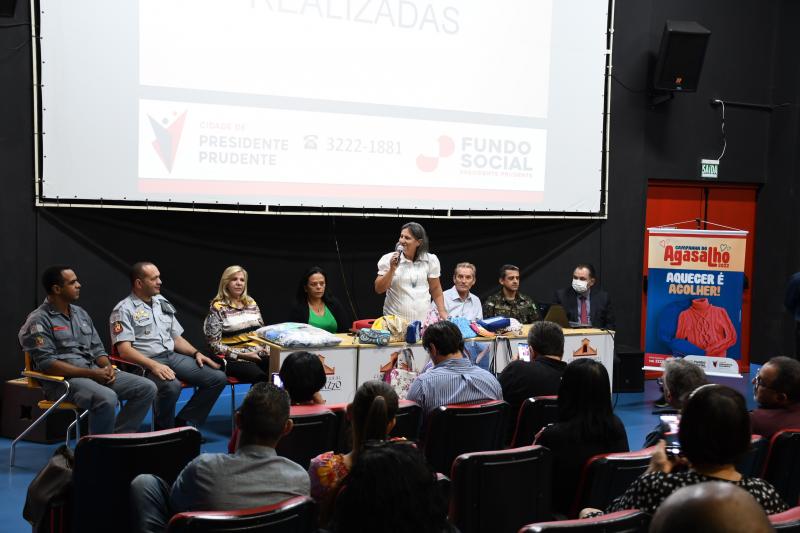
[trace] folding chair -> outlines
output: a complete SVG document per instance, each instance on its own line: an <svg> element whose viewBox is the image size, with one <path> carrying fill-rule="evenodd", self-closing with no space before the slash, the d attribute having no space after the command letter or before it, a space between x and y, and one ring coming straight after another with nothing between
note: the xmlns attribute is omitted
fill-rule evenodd
<svg viewBox="0 0 800 533"><path fill-rule="evenodd" d="M29 353L25 352L24 356L25 362L25 368L21 373L27 380L27 387L42 389L39 381L64 384L64 394L54 401L44 399L38 402L38 407L45 411L11 443L9 464L12 468L15 463L16 444L30 433L52 413L58 410L72 410L75 415L75 421L67 428L65 445L69 448L71 429L75 427L76 441L80 438L80 420L88 411L81 413L79 408L76 404L65 401L69 394L70 386L65 377L50 375L32 370L31 358Z"/></svg>

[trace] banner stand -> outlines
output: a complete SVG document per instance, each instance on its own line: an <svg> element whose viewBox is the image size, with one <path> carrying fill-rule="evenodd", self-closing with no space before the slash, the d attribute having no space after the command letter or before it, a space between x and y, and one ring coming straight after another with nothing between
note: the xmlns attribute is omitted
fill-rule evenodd
<svg viewBox="0 0 800 533"><path fill-rule="evenodd" d="M721 229L680 229L674 226L690 223L700 226L703 221L695 219L670 225L648 228L648 263L647 312L645 334L645 370L659 371L664 360L674 357L685 357L702 367L710 375L722 374L727 377L741 377L738 370L748 362L742 360L741 331L745 254L748 232L709 222L705 223Z"/></svg>

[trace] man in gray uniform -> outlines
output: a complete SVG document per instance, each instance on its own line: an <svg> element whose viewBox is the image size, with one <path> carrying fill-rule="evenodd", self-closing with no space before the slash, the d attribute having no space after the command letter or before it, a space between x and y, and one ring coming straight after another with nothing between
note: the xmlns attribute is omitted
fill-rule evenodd
<svg viewBox="0 0 800 533"><path fill-rule="evenodd" d="M91 434L106 434L116 432L137 432L156 395L156 387L149 380L113 368L91 319L85 310L72 304L79 299L81 286L74 271L64 264L47 268L42 275L42 283L48 296L39 308L30 313L18 336L22 348L30 354L34 370L66 378L70 388L68 400L89 411L90 430ZM54 399L64 394L64 385L42 380L41 384L48 398ZM117 417L115 412L118 399L126 401Z"/></svg>
<svg viewBox="0 0 800 533"><path fill-rule="evenodd" d="M125 359L141 366L146 370L146 377L152 380L158 388L155 409L155 425L158 430L189 424L201 426L227 382L225 374L219 370L220 365L199 351L181 336L183 329L175 316L176 310L168 300L160 295L161 280L159 271L154 264L147 262L138 262L131 269L132 293L116 305L110 317L111 338L120 355ZM182 381L198 389L176 418L174 410L182 388Z"/></svg>

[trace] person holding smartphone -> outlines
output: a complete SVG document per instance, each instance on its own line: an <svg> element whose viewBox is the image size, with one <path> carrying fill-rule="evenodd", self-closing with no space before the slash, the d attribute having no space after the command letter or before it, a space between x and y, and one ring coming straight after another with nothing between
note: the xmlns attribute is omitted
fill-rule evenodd
<svg viewBox="0 0 800 533"><path fill-rule="evenodd" d="M691 392L699 387L708 383L704 371L698 366L683 359L669 359L664 362L663 366L664 370L663 381L664 396L666 403L680 413L686 400ZM662 418L658 425L645 438L644 447L655 446L661 439L668 440L665 435L676 432L669 425L670 420Z"/></svg>
<svg viewBox="0 0 800 533"><path fill-rule="evenodd" d="M771 484L759 478L745 476L737 471L737 464L750 447L751 435L749 415L744 397L736 390L721 385L706 384L692 392L685 403L678 434L681 445L681 456L666 455L666 442L660 441L652 457L648 470L634 481L624 494L614 500L605 511L609 513L627 509L637 509L652 515L664 500L680 488L710 481L720 481L733 484L749 492L758 502L767 514L783 512L789 508ZM595 509L584 509L581 513L582 518L603 514Z"/></svg>

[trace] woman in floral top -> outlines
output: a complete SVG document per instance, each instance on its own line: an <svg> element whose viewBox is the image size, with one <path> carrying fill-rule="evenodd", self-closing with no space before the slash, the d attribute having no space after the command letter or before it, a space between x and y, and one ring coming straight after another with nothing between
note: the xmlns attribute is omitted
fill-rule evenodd
<svg viewBox="0 0 800 533"><path fill-rule="evenodd" d="M352 451L347 454L324 453L312 459L309 468L309 474L311 482L311 496L319 501L325 500L328 495L350 471L365 443L370 440L385 440L395 425L395 417L398 407L398 395L388 384L375 380L363 383L356 392L352 403L347 406L347 417L351 423L353 439Z"/></svg>
<svg viewBox="0 0 800 533"><path fill-rule="evenodd" d="M264 325L259 308L255 300L247 294L247 272L240 266L234 265L226 268L222 275L216 296L211 302L209 312L204 324L204 331L207 342L214 353L224 356L226 360L226 374L248 383L267 381L269 364L269 348L264 339L254 332Z"/></svg>

